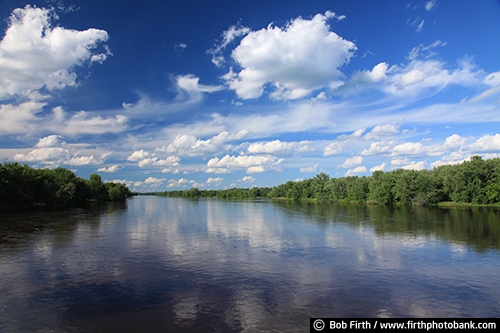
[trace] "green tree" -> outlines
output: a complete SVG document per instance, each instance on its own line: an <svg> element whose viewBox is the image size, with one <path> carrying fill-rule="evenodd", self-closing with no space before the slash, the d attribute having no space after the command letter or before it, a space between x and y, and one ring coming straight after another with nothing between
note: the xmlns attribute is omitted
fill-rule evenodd
<svg viewBox="0 0 500 333"><path fill-rule="evenodd" d="M385 173L382 171L374 171L369 183L369 199L379 204L389 206L394 204L394 197L393 192L394 181L393 172Z"/></svg>
<svg viewBox="0 0 500 333"><path fill-rule="evenodd" d="M108 192L102 181L101 177L97 174L92 174L89 179L87 183L89 188L90 194L90 200L97 202L102 202L108 200Z"/></svg>

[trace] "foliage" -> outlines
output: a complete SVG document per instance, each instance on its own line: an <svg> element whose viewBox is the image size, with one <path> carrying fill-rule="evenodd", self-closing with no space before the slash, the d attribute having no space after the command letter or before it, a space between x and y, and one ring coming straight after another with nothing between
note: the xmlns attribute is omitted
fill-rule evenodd
<svg viewBox="0 0 500 333"><path fill-rule="evenodd" d="M81 207L90 202L116 201L123 200L132 194L124 184L103 183L100 176L96 174L91 175L89 180L77 177L73 172L65 168L47 169L37 169L17 163L4 163L0 168L0 210L17 210L38 208L51 209L60 209L72 207Z"/></svg>
<svg viewBox="0 0 500 333"><path fill-rule="evenodd" d="M445 165L429 170L409 170L399 169L388 172L376 171L369 177L354 177L330 178L327 174L321 173L312 178L301 181L289 181L284 184L272 187L255 187L251 189L239 188L220 190L202 190L196 189L162 192L157 195L192 198L201 197L234 198L284 198L295 201L312 199L321 202L345 202L372 203L386 206L399 205L433 205L446 201L461 203L486 204L495 204L500 203L500 158L484 160L479 156L474 156L468 161L454 165Z"/></svg>

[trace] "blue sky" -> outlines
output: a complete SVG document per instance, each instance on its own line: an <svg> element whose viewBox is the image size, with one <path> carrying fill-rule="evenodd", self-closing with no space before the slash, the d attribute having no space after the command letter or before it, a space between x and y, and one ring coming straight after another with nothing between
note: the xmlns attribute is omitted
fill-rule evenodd
<svg viewBox="0 0 500 333"><path fill-rule="evenodd" d="M332 177L371 175L374 170L428 169L445 164L459 163L477 154L489 158L500 157L500 2L491 0L371 1L139 1L35 1L1 0L0 7L2 37L0 43L0 161L25 163L38 168L64 166L83 178L98 172L105 181L120 181L137 191L160 191L191 188L210 189L278 185L290 180L308 179L323 171Z"/></svg>

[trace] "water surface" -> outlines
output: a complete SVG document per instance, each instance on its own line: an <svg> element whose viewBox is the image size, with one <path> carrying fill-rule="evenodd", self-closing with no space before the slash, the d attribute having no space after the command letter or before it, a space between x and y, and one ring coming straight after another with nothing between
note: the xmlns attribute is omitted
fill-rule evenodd
<svg viewBox="0 0 500 333"><path fill-rule="evenodd" d="M279 332L308 332L310 317L500 317L500 211L490 208L447 209L429 208L394 208L354 205L324 205L288 202L254 201L191 200L159 197L133 197L126 202L81 210L0 214L0 331L11 332Z"/></svg>

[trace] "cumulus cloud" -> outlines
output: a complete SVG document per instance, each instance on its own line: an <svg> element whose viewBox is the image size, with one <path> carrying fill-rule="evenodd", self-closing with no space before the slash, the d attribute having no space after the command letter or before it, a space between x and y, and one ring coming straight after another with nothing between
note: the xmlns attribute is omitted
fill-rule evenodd
<svg viewBox="0 0 500 333"><path fill-rule="evenodd" d="M54 12L48 9L33 7L28 4L25 8L15 8L10 17L8 27L0 44L0 99L14 95L22 94L27 95L32 91L44 88L51 90L77 85L77 74L73 71L75 66L79 66L92 62L102 62L112 53L104 46L99 49L108 38L107 32L103 30L93 29L82 31L71 30L60 27L52 27L52 21L58 18Z"/></svg>
<svg viewBox="0 0 500 333"><path fill-rule="evenodd" d="M365 139L370 140L377 139L381 137L390 136L394 135L398 133L399 133L399 125L391 124L384 124L382 125L378 125L374 127L371 131L364 136Z"/></svg>
<svg viewBox="0 0 500 333"><path fill-rule="evenodd" d="M164 167L165 166L178 166L179 164L180 158L176 156L169 156L164 159L159 158L155 157L150 158L146 158L138 161L138 165L139 167L160 166Z"/></svg>
<svg viewBox="0 0 500 333"><path fill-rule="evenodd" d="M353 169L349 169L346 173L345 175L348 176L353 176L357 174L367 172L367 170L365 166L359 166Z"/></svg>
<svg viewBox="0 0 500 333"><path fill-rule="evenodd" d="M386 74L388 69L388 63L383 62L374 66L372 70L366 70L355 73L354 75L345 82L333 87L333 93L339 94L350 93L348 92L359 90L360 87L370 86L372 84L386 80L387 78Z"/></svg>
<svg viewBox="0 0 500 333"><path fill-rule="evenodd" d="M418 155L425 154L427 151L426 147L421 143L419 142L408 142L394 146L392 150L392 156L409 155Z"/></svg>
<svg viewBox="0 0 500 333"><path fill-rule="evenodd" d="M209 139L205 140L199 139L192 135L186 134L178 134L169 145L158 149L158 151L164 151L168 153L175 153L180 155L197 156L201 156L210 153L218 153L229 148L230 147L224 148L224 145L229 142L239 140L250 134L247 129L243 129L234 134L229 134L226 130Z"/></svg>
<svg viewBox="0 0 500 333"><path fill-rule="evenodd" d="M283 142L279 140L275 140L270 142L258 142L250 144L248 148L248 153L259 154L291 154L295 153L308 152L313 150L308 145L309 141L293 142Z"/></svg>
<svg viewBox="0 0 500 333"><path fill-rule="evenodd" d="M149 178L145 179L144 184L160 184L167 179L164 178L158 179L159 178L151 177L147 177Z"/></svg>
<svg viewBox="0 0 500 333"><path fill-rule="evenodd" d="M256 181L256 178L249 176L244 176L243 178L239 180L239 182L244 183L252 183Z"/></svg>
<svg viewBox="0 0 500 333"><path fill-rule="evenodd" d="M180 178L182 179L176 180L172 179L167 182L170 183L166 186L169 188L182 187L186 187L189 185L193 186L193 184L197 183L193 180L189 180L184 178Z"/></svg>
<svg viewBox="0 0 500 333"><path fill-rule="evenodd" d="M472 154L468 154L461 151L455 151L437 161L431 163L432 168L441 166L442 165L447 165L458 164L470 159L473 155Z"/></svg>
<svg viewBox="0 0 500 333"><path fill-rule="evenodd" d="M377 141L379 142L374 142L370 143L370 147L368 149L364 149L360 154L363 156L377 155L381 154L385 154L391 152L393 147L394 147L395 143L394 141Z"/></svg>
<svg viewBox="0 0 500 333"><path fill-rule="evenodd" d="M393 95L400 96L415 95L432 88L434 91L438 91L451 84L457 84L467 86L479 84L483 75L482 71L478 70L468 61L461 61L458 68L451 70L445 68L445 63L435 60L412 60L405 67L394 66L388 71L389 75L388 82L384 90Z"/></svg>
<svg viewBox="0 0 500 333"><path fill-rule="evenodd" d="M65 142L61 140L63 136L59 135L49 135L49 136L42 138L40 138L38 142L35 146L36 148L53 147L58 146L65 143Z"/></svg>
<svg viewBox="0 0 500 333"><path fill-rule="evenodd" d="M360 156L353 156L355 157L348 158L341 166L344 168L349 168L353 166L361 164L363 162L363 158Z"/></svg>
<svg viewBox="0 0 500 333"><path fill-rule="evenodd" d="M478 139L476 142L464 147L464 150L470 152L500 152L500 134L496 133L498 134L492 135L486 135Z"/></svg>
<svg viewBox="0 0 500 333"><path fill-rule="evenodd" d="M453 134L445 139L443 146L447 148L452 148L464 146L466 143L467 139L457 134Z"/></svg>
<svg viewBox="0 0 500 333"><path fill-rule="evenodd" d="M101 158L97 158L91 155L78 156L78 152L72 152L68 149L60 147L43 147L39 148L36 148L26 154L15 154L12 160L26 162L38 162L44 164L56 166L62 164L75 166L96 165L102 164L104 160Z"/></svg>
<svg viewBox="0 0 500 333"><path fill-rule="evenodd" d="M224 173L227 171L228 173L230 169L247 169L247 173L251 173L262 172L267 171L271 169L275 169L284 159L278 159L273 156L262 156L264 155L254 156L247 155L233 156L227 155L221 158L215 157L211 159L207 162L207 172Z"/></svg>
<svg viewBox="0 0 500 333"><path fill-rule="evenodd" d="M441 145L440 143L429 145L425 145L420 142L408 142L393 146L391 152L391 156L419 155L434 156L439 156L450 150L455 148L466 147L465 145L467 140L457 134L453 134L445 139L445 140Z"/></svg>
<svg viewBox="0 0 500 333"><path fill-rule="evenodd" d="M372 172L372 173L376 171L384 171L384 170L387 165L387 163L382 163L382 164L375 166L371 168L370 167L370 172Z"/></svg>
<svg viewBox="0 0 500 333"><path fill-rule="evenodd" d="M53 118L45 122L43 126L47 129L54 131L57 131L66 135L71 136L82 134L92 134L115 133L124 131L127 127L128 118L126 116L120 115L104 118L100 116L92 116L90 113L83 111L78 112L70 117L68 117L62 107L57 107L53 109Z"/></svg>
<svg viewBox="0 0 500 333"><path fill-rule="evenodd" d="M415 162L412 161L410 164L408 164L401 166L401 169L410 170L423 170L427 167L425 167L426 163L425 161Z"/></svg>
<svg viewBox="0 0 500 333"><path fill-rule="evenodd" d="M239 185L240 184L248 184L253 183L257 180L255 177L249 176L245 176L242 178L232 182L230 185L230 187L235 187Z"/></svg>
<svg viewBox="0 0 500 333"><path fill-rule="evenodd" d="M314 164L313 166L301 168L300 169L299 171L302 173L309 173L316 172L317 170L317 168L319 164Z"/></svg>
<svg viewBox="0 0 500 333"><path fill-rule="evenodd" d="M17 154L12 158L17 161L32 162L40 162L48 164L61 163L65 159L69 157L69 150L59 147L43 147L41 148L37 148L33 150L27 154Z"/></svg>
<svg viewBox="0 0 500 333"><path fill-rule="evenodd" d="M0 105L0 133L4 135L9 134L34 134L46 132L57 132L69 136L73 136L85 134L93 134L116 133L124 131L127 127L128 118L122 115L118 115L109 117L93 116L89 112L81 111L69 117L62 107L57 107L53 108L52 116L46 117L38 117L37 114L41 113L46 103L30 101L22 103L18 105L6 104Z"/></svg>
<svg viewBox="0 0 500 333"><path fill-rule="evenodd" d="M263 93L265 83L271 83L274 88L270 95L273 99L297 99L308 95L313 91L342 80L344 76L339 69L350 60L356 48L354 43L346 40L330 30L327 21L337 15L329 11L324 14L318 14L309 20L299 17L291 21L283 28L270 25L264 29L249 32L245 31L246 35L232 52L232 58L241 67L240 71L231 70L222 77L227 83L230 89L234 90L240 98L245 99L259 98Z"/></svg>
<svg viewBox="0 0 500 333"><path fill-rule="evenodd" d="M426 162L424 161L417 162L413 161L410 161L406 158L396 158L398 159L394 159L390 162L394 169L395 168L399 168L407 170L421 170L425 169Z"/></svg>
<svg viewBox="0 0 500 333"><path fill-rule="evenodd" d="M118 171L122 169L117 165L113 165L111 166L106 168L104 167L97 170L98 172L113 173L117 172Z"/></svg>
<svg viewBox="0 0 500 333"><path fill-rule="evenodd" d="M127 159L127 160L132 161L138 161L147 158L151 154L143 150L138 150L140 151L134 151Z"/></svg>
<svg viewBox="0 0 500 333"><path fill-rule="evenodd" d="M344 134L339 136L336 140L329 144L324 148L324 152L323 154L324 156L328 156L335 155L341 153L344 148L350 145L355 141L360 138L365 131L364 127L363 129L359 129L355 131L350 135L346 135Z"/></svg>
<svg viewBox="0 0 500 333"><path fill-rule="evenodd" d="M69 159L64 161L63 163L69 165L77 166L90 165L98 165L103 163L103 160L95 157L92 155L90 156L81 156L69 158Z"/></svg>
<svg viewBox="0 0 500 333"><path fill-rule="evenodd" d="M15 154L12 158L13 161L40 163L54 167L62 164L75 166L98 165L102 164L111 153L101 150L103 149L88 148L89 145L81 143L79 144L67 144L63 139L63 135L50 135L39 139L32 150L27 153L21 153Z"/></svg>
<svg viewBox="0 0 500 333"><path fill-rule="evenodd" d="M41 112L43 107L45 106L45 103L31 101L16 105L8 104L0 105L0 135L16 134L21 133L33 133L36 129L37 113Z"/></svg>
<svg viewBox="0 0 500 333"><path fill-rule="evenodd" d="M422 44L413 48L407 56L408 64L390 66L384 62L378 64L371 70L359 71L339 85L332 87L331 93L337 95L345 95L355 93L371 88L397 98L418 96L424 93L436 93L449 85L476 86L482 84L494 87L470 100L475 101L500 91L497 77L494 72L486 77L483 71L477 68L467 59L462 60L453 68L441 61L431 59L436 53L434 49L447 43L438 40L427 46Z"/></svg>
<svg viewBox="0 0 500 333"><path fill-rule="evenodd" d="M206 184L211 185L216 185L216 186L221 184L224 180L224 179L220 177L216 177L216 178L211 177L207 179Z"/></svg>

